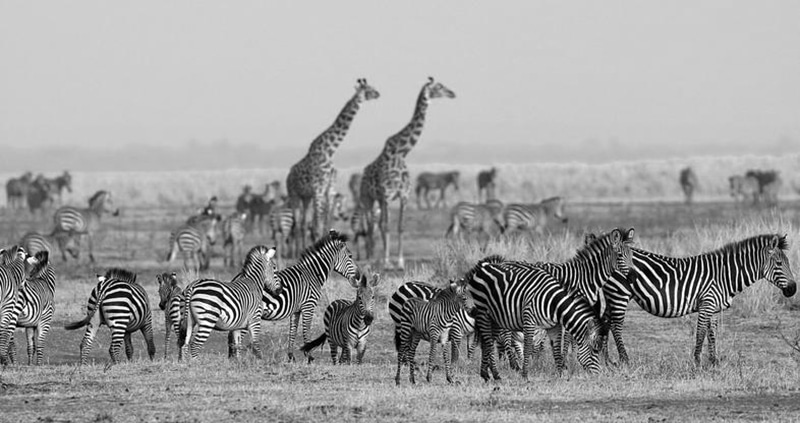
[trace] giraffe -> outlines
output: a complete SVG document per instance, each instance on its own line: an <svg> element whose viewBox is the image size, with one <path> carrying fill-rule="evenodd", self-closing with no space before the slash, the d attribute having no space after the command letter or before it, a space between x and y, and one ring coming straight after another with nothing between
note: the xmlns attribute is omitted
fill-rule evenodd
<svg viewBox="0 0 800 423"><path fill-rule="evenodd" d="M332 162L332 158L347 132L362 102L379 98L379 92L368 84L365 78L357 79L356 92L343 108L332 125L321 134L312 142L306 155L298 162L292 166L286 180L288 203L294 214L294 221L301 224L292 229L292 237L295 243L295 251L302 251L306 244L305 229L307 225L306 217L308 213L309 206L313 206L312 233L312 239L321 234L319 225L324 224L327 228L328 222L323 220L327 214L325 210L328 192L335 179L335 170Z"/></svg>
<svg viewBox="0 0 800 423"><path fill-rule="evenodd" d="M374 205L378 204L379 219L378 224L381 234L384 251L384 266L390 267L389 234L389 215L388 206L389 202L399 198L398 231L398 268L404 268L402 237L403 233L403 215L410 191L410 178L405 159L418 140L423 128L429 101L438 98L455 98L455 93L429 76L429 80L423 86L418 97L412 119L400 132L388 138L380 155L371 163L365 167L361 183L360 194L361 208L366 212L367 226L366 248L368 259L372 256L374 248L374 239L373 235L376 216Z"/></svg>

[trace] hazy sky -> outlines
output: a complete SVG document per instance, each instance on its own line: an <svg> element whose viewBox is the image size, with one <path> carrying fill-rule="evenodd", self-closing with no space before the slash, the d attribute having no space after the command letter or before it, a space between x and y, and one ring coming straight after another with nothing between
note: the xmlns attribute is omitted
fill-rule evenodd
<svg viewBox="0 0 800 423"><path fill-rule="evenodd" d="M339 154L379 152L386 138L400 129L410 118L419 88L430 74L458 93L456 99L433 103L417 154L422 157L439 143L456 146L489 143L493 151L543 145L579 148L599 139L613 146L635 145L657 156L661 147L758 142L800 143L800 1L521 1L289 2L255 1L213 2L1 1L0 9L0 145L81 145L119 147L130 145L186 145L188 141L246 143L294 149L299 160L311 140L328 126L353 92L356 78L364 77L383 94L379 100L363 105Z"/></svg>

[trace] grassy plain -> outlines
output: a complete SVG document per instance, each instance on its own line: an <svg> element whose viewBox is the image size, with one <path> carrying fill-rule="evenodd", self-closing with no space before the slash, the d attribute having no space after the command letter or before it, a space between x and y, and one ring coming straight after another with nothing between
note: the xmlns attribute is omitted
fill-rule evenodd
<svg viewBox="0 0 800 423"><path fill-rule="evenodd" d="M797 421L800 417L800 358L780 337L781 332L793 339L800 329L798 299L785 299L763 280L734 300L732 308L723 315L718 345L721 362L718 366L695 368L692 361L694 318L656 319L632 305L626 324L626 338L633 361L628 367L604 367L600 375L587 375L571 356L568 375L556 377L549 351L541 356L529 381L524 381L506 367L501 369L504 381L485 384L478 375L478 359L466 359L458 364L455 387L446 385L442 372L435 373L433 382L410 386L405 368L402 387L394 386L395 356L386 300L397 285L414 278L439 283L458 275L484 254L497 253L528 260L565 260L581 245L583 232L635 226L639 247L677 256L696 254L751 235L773 232L789 234L792 245L789 257L795 270L799 262L800 203L785 201L778 210L737 207L732 202L704 202L691 207L671 202L569 203L570 226L553 226L542 239L492 242L484 253L472 242L447 242L442 239L448 214L443 210L410 212L407 236L408 264L406 272L384 271L377 304L378 312L363 366L330 366L327 348L316 352L315 364L286 364L287 321L267 322L262 340L267 355L261 362L248 356L236 362L226 359L224 334L215 333L196 363L177 363L173 350L165 360L163 313L157 308L156 272L180 268L180 263L163 264L169 231L181 223L194 207L186 204L124 208L120 217L106 219L96 241L97 266L85 262L85 250L81 263L55 261L58 277L54 325L46 346L44 367L10 366L0 371L0 421L97 421L358 421L575 421L589 419L601 421ZM158 351L155 362L147 361L141 335L134 335L135 359L107 369L109 332L102 328L91 356L94 364L78 368L78 346L83 332L65 332L63 324L81 317L96 274L111 266L123 266L137 271L151 298ZM49 216L4 213L0 222L0 236L8 245L28 229L49 230ZM354 296L344 279L334 275L327 284L310 336L321 334L323 306L338 298ZM234 271L223 268L221 257L213 257L211 275L230 278ZM24 336L17 332L18 357L25 360ZM270 242L255 234L248 235L246 246ZM422 343L417 359L424 361L428 344Z"/></svg>

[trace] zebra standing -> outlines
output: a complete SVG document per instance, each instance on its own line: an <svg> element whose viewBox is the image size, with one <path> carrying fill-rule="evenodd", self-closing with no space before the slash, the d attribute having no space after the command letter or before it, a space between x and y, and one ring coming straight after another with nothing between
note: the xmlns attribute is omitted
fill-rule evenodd
<svg viewBox="0 0 800 423"><path fill-rule="evenodd" d="M8 250L4 249L0 250L0 362L4 367L8 362L9 345L12 341L18 303L21 299L20 291L31 270L38 264L36 257L29 257L22 247L15 246Z"/></svg>
<svg viewBox="0 0 800 423"><path fill-rule="evenodd" d="M352 282L360 277L360 272L347 246L347 236L332 230L304 251L297 263L278 272L276 277L280 280L283 290L277 294L266 292L263 298L266 308L262 318L266 320L280 320L290 317L289 336L287 349L289 361L294 361L294 345L299 323L302 325L303 344L307 343L312 320L324 284L333 270Z"/></svg>
<svg viewBox="0 0 800 423"><path fill-rule="evenodd" d="M376 273L369 282L366 274L362 274L359 282L351 282L356 291L356 297L354 301L340 299L333 302L327 307L324 316L325 333L313 341L304 345L301 350L308 358L309 364L314 360L310 353L313 349L323 344L327 340L330 346L332 363L336 366L338 355L338 349L342 348L341 358L337 361L342 364L351 362L353 356L357 364L361 364L365 352L367 339L374 319L374 302L375 291L380 279L380 275Z"/></svg>
<svg viewBox="0 0 800 423"><path fill-rule="evenodd" d="M691 204L693 200L693 196L699 185L697 176L694 171L691 167L682 168L679 174L679 183L685 196L685 200L687 204Z"/></svg>
<svg viewBox="0 0 800 423"><path fill-rule="evenodd" d="M603 289L608 303L607 313L621 363L630 362L621 334L628 305L632 297L643 310L655 316L669 318L698 313L694 354L695 363L699 364L703 343L708 339L709 363L717 363L715 343L716 339L717 314L728 308L733 297L758 280L766 279L782 291L784 296L791 297L796 293L796 285L787 256L788 242L785 235L767 234L752 237L728 244L719 249L696 256L681 258L668 257L636 248L632 248L632 264L638 278L631 280L615 272Z"/></svg>
<svg viewBox="0 0 800 423"><path fill-rule="evenodd" d="M223 245L223 250L227 250L224 259L224 264L232 267L241 262L242 251L248 216L247 212L235 212L224 219L222 223Z"/></svg>
<svg viewBox="0 0 800 423"><path fill-rule="evenodd" d="M412 384L416 383L414 374L416 365L414 357L419 342L422 338L430 343L430 349L426 379L430 383L432 374L437 345L441 343L443 347L450 341L449 336L458 319L457 315L467 309L466 285L461 280L460 283L452 282L448 288L439 291L428 301L417 298L410 298L403 304L399 328L395 332L395 345L397 352L397 371L395 379L396 384L400 385L400 375L403 364L408 364L410 368L410 380ZM448 383L453 383L450 348L442 348L446 372L446 379Z"/></svg>
<svg viewBox="0 0 800 423"><path fill-rule="evenodd" d="M43 360L43 347L46 337L49 332L54 311L55 273L49 261L49 251L40 251L35 254L36 265L30 270L29 275L20 293L20 297L16 304L15 317L15 328L25 328L27 340L27 347L28 365L41 365ZM10 336L9 356L12 363L15 361L16 347L13 336Z"/></svg>
<svg viewBox="0 0 800 423"><path fill-rule="evenodd" d="M183 290L178 284L177 274L175 272L169 273L164 273L156 275L159 289L159 308L164 311L165 321L165 335L164 358L168 358L169 342L172 331L177 335L179 331L180 320L181 316L181 306L184 299L183 294Z"/></svg>
<svg viewBox="0 0 800 423"><path fill-rule="evenodd" d="M480 171L477 176L478 194L478 201L488 201L496 198L495 195L496 183L497 169L493 167L488 170Z"/></svg>
<svg viewBox="0 0 800 423"><path fill-rule="evenodd" d="M62 175L58 176L54 178L45 178L45 181L49 187L51 194L57 195L59 204L61 204L63 200L63 190L66 189L70 194L72 191L71 185L72 177L69 172L65 170Z"/></svg>
<svg viewBox="0 0 800 423"><path fill-rule="evenodd" d="M130 360L133 355L133 345L131 339L131 334L137 331L141 331L147 345L148 355L152 361L156 351L153 336L151 308L146 290L136 282L136 274L126 269L112 268L103 275L97 277L98 282L91 292L87 305L86 315L85 319L64 325L66 330L73 330L86 326L86 330L80 345L80 365L86 364L98 329L103 325L107 325L111 331L111 341L109 351L112 365L118 363L120 359L120 352L124 340L126 357Z"/></svg>
<svg viewBox="0 0 800 423"><path fill-rule="evenodd" d="M487 238L486 244L493 232L502 232L505 228L501 221L504 208L503 203L498 200L491 199L484 204L477 204L465 202L460 202L453 207L450 213L450 224L444 237L448 237L452 234L458 236L461 230L472 232L477 232L478 236L485 234Z"/></svg>
<svg viewBox="0 0 800 423"><path fill-rule="evenodd" d="M7 196L7 207L14 209L23 208L28 191L33 179L33 174L30 172L25 172L20 178L10 178L7 182L6 186Z"/></svg>
<svg viewBox="0 0 800 423"><path fill-rule="evenodd" d="M62 237L67 238L62 242L66 251L76 260L79 256L79 246L75 237L65 233L46 236L34 231L30 231L23 235L22 239L20 240L19 245L25 249L28 254L33 255L40 251L47 251L49 254L54 252L48 239L49 238L54 238L58 241L57 237L61 236Z"/></svg>
<svg viewBox="0 0 800 423"><path fill-rule="evenodd" d="M112 204L112 197L110 191L99 190L88 200L89 208L79 208L72 206L63 206L56 210L53 218L54 222L54 227L53 234L58 241L59 249L61 250L63 261L67 260L64 250L65 250L64 241L67 239L62 235L76 236L86 235L88 240L89 260L94 263L92 236L94 231L98 229L102 215L106 213L111 213L109 208ZM120 213L118 209L111 214L116 216Z"/></svg>
<svg viewBox="0 0 800 423"><path fill-rule="evenodd" d="M191 224L187 223L171 234L170 241L170 250L166 258L167 263L172 262L180 251L184 259L184 268L188 268L190 260L195 273L208 269L210 262L210 245L215 244L217 233L217 226L219 219L218 215L195 220Z"/></svg>
<svg viewBox="0 0 800 423"><path fill-rule="evenodd" d="M419 174L417 178L417 183L415 191L418 209L422 209L421 200L423 197L429 210L431 206L428 196L430 190L440 190L440 196L434 204L434 208L438 208L440 204L447 205L445 195L447 188L452 185L455 191L459 191L459 185L460 171L451 171L438 173L424 172Z"/></svg>
<svg viewBox="0 0 800 423"><path fill-rule="evenodd" d="M509 233L516 230L528 230L536 232L538 234L542 234L549 218L556 218L564 224L568 224L568 219L564 211L564 201L562 197L552 197L533 204L508 204L503 211L504 233Z"/></svg>
<svg viewBox="0 0 800 423"><path fill-rule="evenodd" d="M541 333L541 329L547 329L551 337L560 336L562 325L578 343L578 358L583 367L591 373L599 372L597 352L599 346L597 341L600 324L594 311L586 300L580 295L574 295L540 265L521 262L507 261L499 256L491 256L482 260L469 271L465 277L469 287L468 291L475 304L476 314L476 327L481 340L482 357L480 374L483 379L488 381L490 369L494 379L499 380L493 346L495 335L502 329L524 332L524 343L522 376L526 379L536 341L536 336Z"/></svg>
<svg viewBox="0 0 800 423"><path fill-rule="evenodd" d="M188 347L192 359L197 358L200 350L214 329L232 332L229 337L229 355L235 357L239 356L242 331L247 329L251 338L252 348L257 358L261 358L260 340L261 330L261 320L265 309L262 297L269 292L281 292L281 282L276 276L276 265L272 259L275 254L275 249L257 245L249 251L240 272L228 283L212 279L200 279L189 284L184 291L184 301L178 337L179 359L183 358L184 348Z"/></svg>

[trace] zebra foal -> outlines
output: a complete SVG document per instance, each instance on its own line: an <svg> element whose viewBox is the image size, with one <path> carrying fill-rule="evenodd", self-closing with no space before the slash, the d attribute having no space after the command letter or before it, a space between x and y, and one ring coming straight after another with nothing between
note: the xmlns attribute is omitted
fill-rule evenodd
<svg viewBox="0 0 800 423"><path fill-rule="evenodd" d="M31 269L20 293L20 297L16 304L14 323L15 328L24 328L26 333L28 365L41 365L43 360L43 348L44 342L50 330L54 309L55 273L49 261L49 251L39 251L34 256L36 263ZM15 362L16 350L12 329L9 345L9 357L11 362Z"/></svg>
<svg viewBox="0 0 800 423"><path fill-rule="evenodd" d="M37 258L29 256L22 247L14 246L7 250L5 249L0 250L0 363L4 366L8 364L10 359L8 355L9 345L12 341L18 310L18 304L21 300L21 291L30 273L38 264Z"/></svg>
<svg viewBox="0 0 800 423"><path fill-rule="evenodd" d="M179 285L176 272L169 273L165 272L156 275L159 289L159 308L164 311L165 323L164 359L168 358L169 345L170 337L173 332L177 335L179 332L181 313L181 307L184 301L183 290Z"/></svg>

